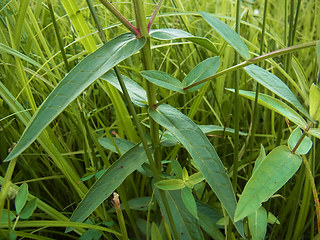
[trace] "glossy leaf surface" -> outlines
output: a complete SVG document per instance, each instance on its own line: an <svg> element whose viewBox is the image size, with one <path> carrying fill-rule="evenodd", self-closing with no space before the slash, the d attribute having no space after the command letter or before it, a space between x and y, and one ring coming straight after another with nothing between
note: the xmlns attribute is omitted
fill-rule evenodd
<svg viewBox="0 0 320 240"><path fill-rule="evenodd" d="M283 99L287 101L297 108L299 111L309 118L311 118L308 113L304 108L296 97L292 92L288 86L276 76L270 72L253 64L248 66L244 68L247 73L254 79L262 85Z"/></svg>
<svg viewBox="0 0 320 240"><path fill-rule="evenodd" d="M253 240L264 240L265 238L266 233L267 229L268 218L266 210L261 206L261 207L254 211L253 213L248 216L248 220L250 232Z"/></svg>
<svg viewBox="0 0 320 240"><path fill-rule="evenodd" d="M236 205L236 201L232 186L221 161L215 150L205 135L193 121L173 107L164 104L155 109L150 110L150 116L158 123L169 131L182 143L198 166L204 177L219 199L233 220ZM242 223L235 224L242 235L243 234Z"/></svg>
<svg viewBox="0 0 320 240"><path fill-rule="evenodd" d="M166 28L164 29L155 29L150 31L150 36L155 39L160 40L169 40L186 39L207 49L213 52L214 53L218 53L215 46L209 39L202 37L193 36L193 35L180 29Z"/></svg>
<svg viewBox="0 0 320 240"><path fill-rule="evenodd" d="M146 155L144 149L138 145L137 145L128 151L118 160L110 166L107 170L95 183L89 190L89 191L84 198L77 207L70 219L70 221L78 222L82 222L106 199L110 196L113 192L125 179L125 178L139 167L146 161Z"/></svg>
<svg viewBox="0 0 320 240"><path fill-rule="evenodd" d="M120 62L132 55L142 48L145 42L145 38L137 39L131 34L123 34L108 42L103 46L85 58L74 68L61 81L37 110L25 130L22 136L15 147L4 161L8 161L17 156L28 147L54 118L60 113L85 89L93 82L102 75Z"/></svg>
<svg viewBox="0 0 320 240"><path fill-rule="evenodd" d="M295 173L299 168L301 164L302 160L300 156L295 154L291 153L289 148L285 146L279 146L271 151L265 158L262 162L258 168L253 174L247 183L241 195L236 209L235 216L235 221L238 221L251 214L260 207L262 202L266 201L284 185Z"/></svg>
<svg viewBox="0 0 320 240"><path fill-rule="evenodd" d="M206 78L215 74L219 68L220 64L220 58L216 56L217 57L212 57L205 60L200 63L190 71L188 75L183 79L182 84L186 87L190 85L200 81ZM189 93L197 90L201 88L204 84L204 83L199 85L192 88L188 89Z"/></svg>
<svg viewBox="0 0 320 240"><path fill-rule="evenodd" d="M268 95L260 93L258 99L258 103L278 113L287 118L302 128L305 129L307 125L306 121L295 111L290 107L288 105L277 99ZM251 100L255 100L255 92L249 91L240 90L239 93L242 96L247 98ZM233 92L234 92L234 89L227 89L229 90Z"/></svg>
<svg viewBox="0 0 320 240"><path fill-rule="evenodd" d="M225 39L245 60L250 59L250 53L248 48L239 35L226 24L221 21L217 18L212 15L205 12L200 12L200 13L205 20Z"/></svg>

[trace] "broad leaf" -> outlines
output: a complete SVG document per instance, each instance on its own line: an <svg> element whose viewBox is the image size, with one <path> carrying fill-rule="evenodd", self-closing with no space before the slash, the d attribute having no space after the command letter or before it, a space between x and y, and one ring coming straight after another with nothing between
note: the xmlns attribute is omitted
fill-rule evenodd
<svg viewBox="0 0 320 240"><path fill-rule="evenodd" d="M279 146L271 151L265 158L262 162L257 170L253 174L247 183L241 195L236 209L235 216L235 221L238 221L251 214L260 207L262 202L266 201L284 185L295 173L299 168L302 161L300 155L292 154L290 150L287 146Z"/></svg>
<svg viewBox="0 0 320 240"><path fill-rule="evenodd" d="M309 105L310 103L309 112L311 117L316 121L320 121L320 88L314 84L312 84L310 89L309 98Z"/></svg>
<svg viewBox="0 0 320 240"><path fill-rule="evenodd" d="M189 177L186 183L186 187L187 186L191 188L193 188L194 185L199 183L204 180L204 177L202 173L200 172L198 172L194 174Z"/></svg>
<svg viewBox="0 0 320 240"><path fill-rule="evenodd" d="M162 180L155 183L154 185L158 188L162 190L176 190L181 189L185 187L185 182L181 179L170 179L168 180Z"/></svg>
<svg viewBox="0 0 320 240"><path fill-rule="evenodd" d="M160 40L170 40L185 39L201 46L217 54L218 53L215 46L209 39L202 37L193 36L193 35L189 33L179 29L173 29L167 28L169 29L155 29L150 31L150 36L155 39Z"/></svg>
<svg viewBox="0 0 320 240"><path fill-rule="evenodd" d="M21 210L22 210L26 203L28 198L28 185L25 183L23 183L19 188L18 192L15 198L15 207L17 214L19 214Z"/></svg>
<svg viewBox="0 0 320 240"><path fill-rule="evenodd" d="M205 135L195 123L176 109L168 105L164 104L155 109L151 109L149 113L152 118L162 126L172 133L185 147L199 168L208 183L226 209L231 218L233 219L236 206L236 199L230 180L227 175L220 159L215 150ZM239 232L243 235L243 228L242 223L237 223L236 226Z"/></svg>
<svg viewBox="0 0 320 240"><path fill-rule="evenodd" d="M265 159L266 155L265 150L262 144L261 143L260 153L257 159L256 160L252 174L256 171L264 159Z"/></svg>
<svg viewBox="0 0 320 240"><path fill-rule="evenodd" d="M299 126L303 129L305 129L307 125L305 121L299 114L286 104L279 100L275 98L265 94L259 93L258 103L278 113L287 118ZM240 95L245 97L251 100L255 100L255 92L249 91L240 90L239 93ZM227 89L233 92L234 92L234 89Z"/></svg>
<svg viewBox="0 0 320 240"><path fill-rule="evenodd" d="M96 51L85 58L74 68L68 74L56 87L38 109L27 126L22 136L15 147L4 161L8 161L15 157L16 157L28 147L54 118L60 113L85 89L93 82L102 75L120 62L132 55L142 48L145 42L145 38L136 39L133 34L122 34L107 43Z"/></svg>
<svg viewBox="0 0 320 240"><path fill-rule="evenodd" d="M124 75L121 75L129 94L130 98L134 104L140 107L146 107L147 105L147 95L145 90L137 83ZM102 80L106 81L112 85L116 88L122 93L122 89L115 73L112 69L105 74L100 77Z"/></svg>
<svg viewBox="0 0 320 240"><path fill-rule="evenodd" d="M295 152L297 154L307 154L311 148L313 144L313 143L309 137L305 136L303 140ZM298 142L300 138L302 135L300 128L296 128L291 134L288 140L288 145L291 151L293 149Z"/></svg>
<svg viewBox="0 0 320 240"><path fill-rule="evenodd" d="M78 222L82 222L106 199L113 193L115 189L119 187L121 183L125 180L125 178L143 164L146 160L146 155L144 149L138 145L137 145L128 151L118 160L110 166L107 170L95 183L89 190L84 198L77 207L75 211L71 216L70 221Z"/></svg>
<svg viewBox="0 0 320 240"><path fill-rule="evenodd" d="M180 189L175 191L165 191L164 193L167 199L170 210L179 236L181 240L200 240L204 239L203 235L198 222L196 218L188 211L183 202L181 197L181 193ZM167 215L165 208L160 196L159 190L155 187L155 196L160 207L161 211L170 227L170 222ZM172 228L171 231L172 233ZM179 239L174 239L177 240Z"/></svg>
<svg viewBox="0 0 320 240"><path fill-rule="evenodd" d="M261 207L254 211L253 213L248 216L248 220L250 232L253 240L264 240L265 238L266 233L267 229L268 218L266 210L261 206Z"/></svg>
<svg viewBox="0 0 320 240"><path fill-rule="evenodd" d="M311 119L310 115L308 113L304 108L296 97L292 92L289 87L276 76L268 71L253 64L248 66L244 68L247 73L254 79L262 85L278 96L292 104L294 106L302 113L307 117Z"/></svg>
<svg viewBox="0 0 320 240"><path fill-rule="evenodd" d="M195 199L192 193L192 189L186 187L182 189L181 190L181 194L183 202L190 213L197 219L198 219L197 208L196 204Z"/></svg>
<svg viewBox="0 0 320 240"><path fill-rule="evenodd" d="M205 60L200 63L190 71L188 75L183 79L182 84L186 87L190 85L200 81L215 74L219 68L220 64L220 58L216 56L216 57L209 58ZM196 91L202 87L204 83L189 89L187 90L190 92Z"/></svg>
<svg viewBox="0 0 320 240"><path fill-rule="evenodd" d="M37 198L34 198L28 202L20 213L19 215L21 219L28 219L33 213L37 206Z"/></svg>
<svg viewBox="0 0 320 240"><path fill-rule="evenodd" d="M98 139L98 141L100 144L100 145L109 150L113 152L117 153L117 149L116 149L115 145L117 146L121 154L122 155L128 151L130 149L136 145L136 144L132 142L125 139L112 137L112 141L110 138L102 138Z"/></svg>
<svg viewBox="0 0 320 240"><path fill-rule="evenodd" d="M168 74L164 72L155 70L150 70L148 71L141 71L140 74L149 81L158 86L174 91L179 92L183 94L185 93L183 90L184 86L179 80Z"/></svg>
<svg viewBox="0 0 320 240"><path fill-rule="evenodd" d="M225 39L245 60L250 59L250 53L248 48L239 35L226 24L221 21L212 15L205 12L200 12L200 13L205 20Z"/></svg>

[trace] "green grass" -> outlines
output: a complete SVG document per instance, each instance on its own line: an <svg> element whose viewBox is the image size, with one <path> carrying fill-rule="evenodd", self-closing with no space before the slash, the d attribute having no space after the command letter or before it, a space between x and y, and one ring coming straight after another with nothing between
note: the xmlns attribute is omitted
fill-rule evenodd
<svg viewBox="0 0 320 240"><path fill-rule="evenodd" d="M159 233L163 239L178 239L179 231L186 231L191 239L241 239L240 235L230 220L228 207L221 205L219 191L213 191L215 181L201 164L203 151L196 152L208 142L194 138L182 128L189 124L195 129L193 134L203 134L195 125L219 125L221 130L207 131L206 135L220 159L236 193L241 194L250 178L262 144L267 154L280 145L286 145L291 132L297 125L257 101L233 93L225 88L247 90L279 98L275 92L258 83L247 74L243 67L252 63L244 60L225 39L225 37L206 22L199 12L203 11L212 14L240 34L250 53L252 58L279 50L272 58L267 55L254 63L274 74L288 86L307 112L313 103L309 99L310 85L319 83L319 66L315 45L320 35L320 3L316 1L293 1L258 0L243 1L238 9L234 1L164 1L151 29L170 28L181 29L195 36L205 37L214 43L217 53L183 39L164 41L157 39L148 39L140 52L133 52L132 56L117 64L115 71L133 80L146 90L148 107L133 107L123 87L122 93L108 81L99 78L80 94L75 95L76 99L46 127L33 143L15 159L8 163L3 161L18 141L38 108L70 70L91 53L101 48L101 44L129 31L98 0L84 1L33 1L2 0L0 4L0 72L0 184L2 188L0 196L1 235L5 240L10 234L33 239L70 239L95 235L105 239L133 239L159 239ZM266 239L312 239L318 234L317 219L313 193L319 192L318 179L320 166L318 162L319 152L318 139L308 134L313 143L311 150L301 158L305 162L289 181L268 200L262 204L267 213L272 213L281 223L268 223ZM157 70L162 71L181 81L202 61L213 56L220 56L220 66L217 77L213 77L197 91L180 94L166 88L159 87L142 78L140 70ZM119 167L128 167L128 171L123 173L121 186L111 184L111 190L119 193L123 211L114 208L111 196L106 199L103 191L97 190L101 203L84 223L67 223L78 207L98 178L96 174L114 164ZM148 1L144 3L145 13L138 10L143 1L116 1L111 4L135 26L139 23L141 35L147 37L146 26L158 2ZM24 181L28 184L28 202L37 197L37 207L31 216L26 219L16 218L8 221L6 208L16 216L15 201L7 198L8 191L13 194ZM139 142L147 154L144 160L145 164L136 170L125 152ZM184 123L172 118L171 125L158 116L169 116L166 107L153 109L155 102L165 103L180 111ZM176 179L183 179L184 183L175 191L164 191L152 186L154 181ZM186 180L200 171L205 180L193 185ZM254 233L245 219L244 232L248 238ZM193 210L196 202L198 210L198 219L188 211L188 207ZM105 175L105 190L115 173L109 170L113 175ZM99 144L102 138L109 138L108 149ZM182 190L191 187L192 197ZM65 227L75 227L73 231L65 232ZM166 127L176 138L174 143ZM234 70L232 67L239 63L244 64ZM73 88L69 88L66 94L72 95ZM50 12L49 3L51 3L54 21ZM283 48L298 45L287 51ZM307 120L305 114L297 114ZM163 143L163 136L167 136L167 141ZM195 123L188 122L186 115ZM93 175L84 182L83 178ZM132 158L138 156L132 151ZM264 16L265 1L267 8Z"/></svg>

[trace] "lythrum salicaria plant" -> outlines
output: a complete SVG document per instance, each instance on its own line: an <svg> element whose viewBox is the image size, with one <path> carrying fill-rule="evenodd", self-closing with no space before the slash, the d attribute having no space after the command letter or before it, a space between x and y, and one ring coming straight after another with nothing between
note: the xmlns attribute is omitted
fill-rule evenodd
<svg viewBox="0 0 320 240"><path fill-rule="evenodd" d="M145 16L146 3L141 0L132 0L134 21L126 19L122 7L105 0L99 0L106 12L119 21L127 32L111 37L108 41L94 6L90 0L85 1L89 14L98 31L96 36L103 45L98 48L88 26L75 1L60 0L88 55L72 68L65 49L51 1L44 4L52 22L54 35L57 40L67 74L56 82L51 92L37 108L35 94L29 83L42 71L46 71L47 78L56 79L45 65L40 65L19 51L24 15L30 14L29 1L19 4L19 14L16 20L20 27L15 30L11 46L0 44L1 51L14 56L14 60L8 60L8 66L15 64L18 68L32 113L32 118L17 101L8 88L1 82L0 96L6 104L17 113L26 127L21 136L4 161L9 163L1 180L0 214L9 220L1 224L8 229L1 233L14 239L18 235L30 237L15 229L21 227L67 227L65 234L79 234L84 238L127 239L133 236L137 239L206 239L210 236L215 239L229 239L240 238L265 239L268 223L283 224L272 214L271 199L294 176L304 163L303 172L298 177L299 186L290 193L283 192L291 202L295 192L312 191L316 209L317 229L311 237L320 233L320 209L317 190L314 180L314 166L310 166L307 156L310 151L315 152L315 138L320 138L320 132L317 123L320 119L320 90L316 84L297 83L289 76L291 63L300 77L304 73L291 54L309 48L316 49L319 59L320 51L319 42L315 41L293 45L298 10L294 19L294 6L290 8L289 40L285 47L265 53L264 44L268 1L265 0L261 36L260 52L251 51L241 36L240 20L247 14L247 9L241 14L241 1L237 1L235 7L235 25L234 29L210 13L201 11L197 14L202 24L213 30L217 38L223 39L223 44L218 45L208 38L174 27L158 28L155 23L164 0L159 1L155 6L150 17ZM19 158L24 158L23 153L36 139L67 182L73 193L81 199L69 218L30 194L26 182L19 189L11 183ZM78 127L84 134L83 151L74 154L83 154L84 159L67 161L61 152L68 144L60 144L65 134L56 134L54 130L59 128L59 121L53 129L50 125L68 106L73 109L69 120L82 123ZM106 92L116 117L117 131L93 129L94 124L106 126L100 118L99 111L86 112L86 100L90 92L98 99L101 89ZM166 62L171 52L163 53L160 61L154 56L160 47L176 47L177 40L189 44L190 56L195 61L188 71L173 74L169 71L160 71L163 65L180 65L177 47L177 58L170 56L170 61ZM205 103L209 112L216 116L218 110L222 116L224 111L220 104L222 93L234 95L231 111L234 128L228 128L228 119L218 127L196 118L196 111ZM269 140L259 147L258 156L252 154L259 117L259 105L272 111L272 136L276 144ZM253 101L253 109L247 133L240 131L242 102L245 98ZM224 148L220 157L207 135L220 132L225 145L229 141L232 150ZM231 76L234 81L215 93L212 82L223 76ZM28 221L37 207L55 220L49 221ZM22 60L39 67L37 71L23 72ZM255 89L245 88L241 83L243 76L256 83ZM286 239L302 235L289 224ZM268 62L274 65L282 75L278 77L264 66ZM288 85L293 86L309 106L308 111ZM235 52L231 67L226 67L227 51ZM10 197L15 190L15 215L10 210ZM113 195L113 207L107 211L104 201ZM183 14L178 18L189 31L188 18ZM274 114L282 117L275 133ZM272 60L285 56L282 67ZM211 94L218 105L214 106L206 99ZM97 95L94 90L88 90L95 82L99 88ZM267 235L274 236L280 231L275 228ZM8 33L12 35L9 22L5 21ZM84 178L80 178L82 164L85 168ZM119 156L115 161L110 161L110 154ZM138 211L146 211L145 219L139 215ZM294 214L301 222L304 216ZM177 5L183 8L180 1L172 1ZM281 136L284 132L289 136L287 140ZM226 160L231 153L232 163ZM98 119L90 120L95 113ZM250 157L243 157L247 151ZM264 94L258 90L263 87Z"/></svg>

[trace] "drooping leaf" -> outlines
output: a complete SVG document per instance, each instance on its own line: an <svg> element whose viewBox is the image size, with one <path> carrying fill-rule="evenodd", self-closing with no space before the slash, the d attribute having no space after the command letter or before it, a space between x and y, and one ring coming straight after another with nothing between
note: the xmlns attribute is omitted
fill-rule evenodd
<svg viewBox="0 0 320 240"><path fill-rule="evenodd" d="M17 214L19 214L25 205L27 201L28 197L28 185L25 183L23 183L19 188L18 192L15 198L15 207Z"/></svg>
<svg viewBox="0 0 320 240"><path fill-rule="evenodd" d="M312 84L310 89L309 98L309 105L310 103L309 110L310 116L316 121L320 121L320 88L314 84Z"/></svg>
<svg viewBox="0 0 320 240"><path fill-rule="evenodd" d="M133 34L122 34L107 43L96 51L85 58L74 68L66 76L51 93L38 109L32 118L14 149L10 153L4 161L8 161L17 156L27 148L56 116L60 113L85 89L93 82L102 75L120 62L132 55L142 48L145 42L145 38L136 39Z"/></svg>
<svg viewBox="0 0 320 240"><path fill-rule="evenodd" d="M226 24L221 21L212 15L205 12L200 12L200 13L205 20L228 42L245 60L250 59L250 53L248 48L239 35Z"/></svg>
<svg viewBox="0 0 320 240"><path fill-rule="evenodd" d="M252 174L256 171L264 159L265 159L266 155L265 150L262 144L261 143L260 153L257 159L256 160Z"/></svg>
<svg viewBox="0 0 320 240"><path fill-rule="evenodd" d="M183 180L181 179L171 179L167 180L162 180L155 183L154 185L158 188L162 190L176 190L181 189L185 187L185 184Z"/></svg>
<svg viewBox="0 0 320 240"><path fill-rule="evenodd" d="M247 73L254 79L262 85L278 96L292 104L294 106L302 113L307 117L311 119L310 115L308 113L304 108L296 97L292 92L289 87L276 76L268 71L253 64L248 66L244 68Z"/></svg>
<svg viewBox="0 0 320 240"><path fill-rule="evenodd" d="M305 136L301 143L295 152L297 154L307 154L311 148L313 144L312 140L309 137ZM288 140L288 145L291 151L293 149L298 142L300 138L302 135L300 128L296 128L291 134Z"/></svg>
<svg viewBox="0 0 320 240"><path fill-rule="evenodd" d="M205 60L200 63L190 71L188 75L183 79L182 84L186 87L188 86L204 79L215 74L219 68L220 64L220 59L217 55L216 57L212 57ZM187 90L190 92L196 91L202 87L204 83L189 89Z"/></svg>
<svg viewBox="0 0 320 240"><path fill-rule="evenodd" d="M235 216L235 221L238 221L251 214L260 207L262 202L266 201L288 181L295 173L299 168L302 161L300 156L296 154L292 154L290 150L287 146L279 146L271 151L265 158L262 162L258 168L253 174L247 183L241 195L236 209Z"/></svg>
<svg viewBox="0 0 320 240"><path fill-rule="evenodd" d="M226 209L229 215L233 220L236 204L236 199L230 180L227 175L220 159L215 150L205 135L193 121L176 109L166 104L162 104L156 109L151 109L149 112L151 117L162 126L172 133L184 146L187 150L199 168L208 183ZM243 227L241 222L235 224L239 232L243 235Z"/></svg>
<svg viewBox="0 0 320 240"><path fill-rule="evenodd" d="M77 207L70 219L70 221L81 222L85 220L104 200L108 198L119 185L124 181L126 177L134 171L146 161L146 155L144 149L138 145L137 145L128 151L120 158L108 168L106 172L101 176L89 190L84 198Z"/></svg>
<svg viewBox="0 0 320 240"><path fill-rule="evenodd" d="M248 216L248 220L250 232L253 240L264 240L265 238L266 233L267 229L268 218L266 210L261 206L261 207L254 211L253 213Z"/></svg>
<svg viewBox="0 0 320 240"><path fill-rule="evenodd" d="M265 94L259 93L258 103L278 113L292 121L292 122L296 124L303 129L305 129L307 125L306 121L295 111L290 107L286 104L279 100L275 98ZM239 93L240 95L245 97L251 100L255 100L255 92L250 91L240 90ZM234 92L234 89L226 89L233 92Z"/></svg>
<svg viewBox="0 0 320 240"><path fill-rule="evenodd" d="M140 107L146 107L147 105L147 95L145 90L137 83L131 79L124 75L122 75L122 77L128 91L130 98L134 104ZM115 73L112 69L100 77L103 80L109 83L119 90L122 93L122 89Z"/></svg>
<svg viewBox="0 0 320 240"><path fill-rule="evenodd" d="M221 126L213 125L198 125L199 128L206 134L220 132L224 133L228 135L233 135L235 131L231 128L225 128ZM248 134L240 131L239 134L239 135L244 136L245 136Z"/></svg>
<svg viewBox="0 0 320 240"><path fill-rule="evenodd" d="M141 71L140 74L149 81L158 86L174 91L179 92L183 94L185 93L183 90L184 86L179 80L168 74L164 72L155 70L150 70L148 71Z"/></svg>
<svg viewBox="0 0 320 240"><path fill-rule="evenodd" d="M37 206L37 198L34 198L28 202L22 210L19 215L21 219L28 219L33 213Z"/></svg>
<svg viewBox="0 0 320 240"><path fill-rule="evenodd" d="M192 189L186 187L182 189L181 188L181 192L182 200L185 205L185 206L192 215L197 219L198 219L197 208L196 204L195 199L192 193Z"/></svg>
<svg viewBox="0 0 320 240"><path fill-rule="evenodd" d="M187 210L182 200L181 195L181 190L177 190L173 191L166 191L164 192L167 199L170 210L179 236L181 240L200 240L204 239L203 235L198 222L196 218ZM160 196L159 190L155 187L155 196L160 207L161 211L165 218L167 223L171 227L165 208ZM171 231L172 233L172 228ZM179 239L174 239L177 240Z"/></svg>
<svg viewBox="0 0 320 240"><path fill-rule="evenodd" d="M185 39L201 46L217 54L218 53L215 46L209 39L202 37L193 36L193 35L180 29L173 29L167 28L169 29L155 29L150 31L150 36L155 39L160 40L170 40Z"/></svg>
<svg viewBox="0 0 320 240"><path fill-rule="evenodd" d="M113 140L122 155L130 149L136 145L136 144L132 142L125 139L119 138L115 138L114 136ZM117 150L112 141L110 138L101 138L97 140L100 144L100 145L109 150L113 152L117 153Z"/></svg>
<svg viewBox="0 0 320 240"><path fill-rule="evenodd" d="M152 221L151 232L151 240L162 240L162 237L159 229L157 225L153 222Z"/></svg>

